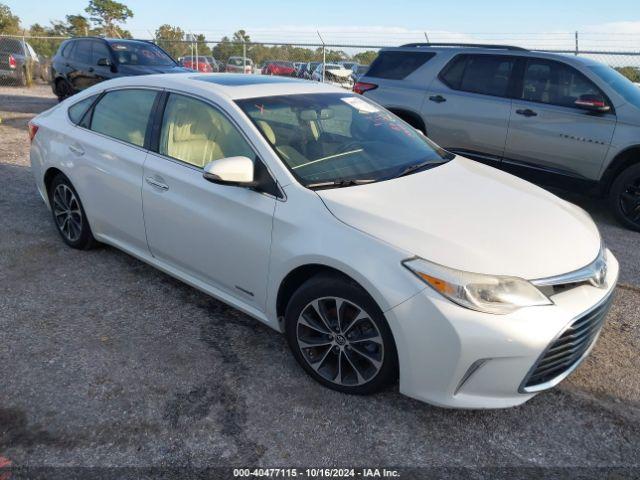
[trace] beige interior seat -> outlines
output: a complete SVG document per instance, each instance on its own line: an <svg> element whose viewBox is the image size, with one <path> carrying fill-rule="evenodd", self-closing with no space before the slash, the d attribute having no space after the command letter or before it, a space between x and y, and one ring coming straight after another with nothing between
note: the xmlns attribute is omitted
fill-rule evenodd
<svg viewBox="0 0 640 480"><path fill-rule="evenodd" d="M220 132L212 116L203 108L188 109L184 106L179 106L173 116L173 120L169 125L167 135L167 154L172 157L200 167L210 162L224 157L222 150L215 140Z"/></svg>
<svg viewBox="0 0 640 480"><path fill-rule="evenodd" d="M267 139L275 148L280 155L285 159L290 167L295 167L309 161L300 152L290 145L278 145L276 135L272 127L264 120L259 120L257 123Z"/></svg>

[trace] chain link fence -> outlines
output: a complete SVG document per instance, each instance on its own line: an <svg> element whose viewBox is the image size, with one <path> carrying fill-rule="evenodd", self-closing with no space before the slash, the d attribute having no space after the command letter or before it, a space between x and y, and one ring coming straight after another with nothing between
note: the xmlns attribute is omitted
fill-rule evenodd
<svg viewBox="0 0 640 480"><path fill-rule="evenodd" d="M152 39L186 68L204 72L226 72L290 76L311 80L331 82L349 89L375 58L379 49L385 46L383 42L368 44L308 42L281 42L203 41L201 36L187 36L187 40ZM50 84L52 79L51 60L65 37L8 36L0 34L0 87L5 95L11 95L11 89ZM525 41L520 37L514 38L512 43L522 45L533 50L588 57L617 69L636 82L640 82L640 50L604 50L599 48L581 49L577 34L570 38L565 34L560 42L551 38ZM433 38L425 32L423 41L455 41L443 34ZM489 42L491 38L473 38L460 39L456 41ZM407 43L409 37L396 39L395 45ZM592 46L594 41L588 40L586 45ZM570 42L575 40L575 44L568 48Z"/></svg>

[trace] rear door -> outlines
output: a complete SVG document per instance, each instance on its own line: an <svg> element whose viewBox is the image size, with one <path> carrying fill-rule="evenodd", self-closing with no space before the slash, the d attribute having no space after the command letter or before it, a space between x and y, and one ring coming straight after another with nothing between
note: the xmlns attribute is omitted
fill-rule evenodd
<svg viewBox="0 0 640 480"><path fill-rule="evenodd" d="M75 170L82 179L77 185L90 185L91 191L79 192L83 200L94 232L113 243L144 254L148 253L142 210L141 192L144 161L147 155L146 141L151 115L157 92L149 89L133 88L108 91L97 102L92 111L85 115L73 138L68 141L69 157L77 166Z"/></svg>
<svg viewBox="0 0 640 480"><path fill-rule="evenodd" d="M71 53L70 57L65 64L67 71L67 78L75 90L82 90L91 85L89 68L91 68L92 40L83 39L75 41L75 45Z"/></svg>
<svg viewBox="0 0 640 480"><path fill-rule="evenodd" d="M538 179L541 172L589 180L597 179L612 139L616 123L616 117L612 106L602 91L589 79L573 67L562 62L540 58L523 58L522 77L516 99L513 100L510 124L505 152L504 167L524 176ZM576 107L574 102L582 95L598 96L611 107L610 112L601 114L586 111Z"/></svg>
<svg viewBox="0 0 640 480"><path fill-rule="evenodd" d="M450 61L431 84L427 97L424 102L422 114L427 123L427 135L438 144L451 151L490 163L500 161L504 152L511 109L511 91L516 58L508 55L488 54L459 54Z"/></svg>

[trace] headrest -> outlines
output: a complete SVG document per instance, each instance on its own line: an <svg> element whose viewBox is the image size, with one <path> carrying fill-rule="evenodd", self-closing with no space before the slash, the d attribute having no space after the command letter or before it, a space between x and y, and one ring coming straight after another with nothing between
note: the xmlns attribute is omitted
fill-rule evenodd
<svg viewBox="0 0 640 480"><path fill-rule="evenodd" d="M272 145L276 145L276 138L275 133L271 127L267 122L263 120L256 121L261 129L268 140Z"/></svg>

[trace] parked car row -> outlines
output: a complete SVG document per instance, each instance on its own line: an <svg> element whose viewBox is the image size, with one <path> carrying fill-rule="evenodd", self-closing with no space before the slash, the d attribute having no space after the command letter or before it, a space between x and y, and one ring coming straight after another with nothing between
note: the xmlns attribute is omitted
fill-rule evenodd
<svg viewBox="0 0 640 480"><path fill-rule="evenodd" d="M630 229L640 230L640 90L616 70L587 58L529 51L518 47L421 44L410 44L402 47L382 49L368 71L354 86L354 90L384 106L447 150L505 170L538 183L594 193L606 200L618 220Z"/></svg>

